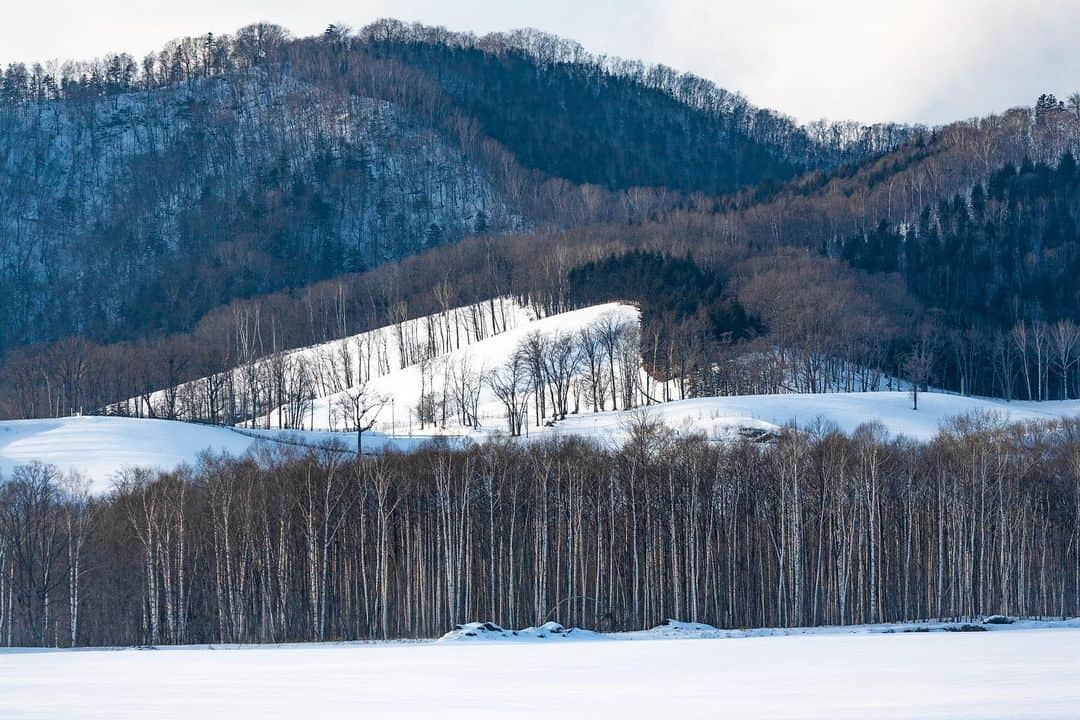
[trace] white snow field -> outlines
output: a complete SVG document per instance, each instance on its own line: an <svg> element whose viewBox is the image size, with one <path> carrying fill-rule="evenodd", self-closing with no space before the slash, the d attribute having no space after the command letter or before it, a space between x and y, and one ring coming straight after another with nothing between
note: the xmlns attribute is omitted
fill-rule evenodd
<svg viewBox="0 0 1080 720"><path fill-rule="evenodd" d="M540 717L577 718L695 718L864 720L871 719L1075 719L1080 702L1080 627L1074 622L1019 623L985 632L899 632L905 628L826 628L793 635L700 639L667 639L665 631L591 636L578 641L534 638L523 642L356 643L244 647L209 647L66 651L0 650L0 716L8 720L55 718L229 718L471 718Z"/></svg>
<svg viewBox="0 0 1080 720"><path fill-rule="evenodd" d="M35 461L55 465L61 472L79 471L90 480L96 492L105 491L118 472L131 466L171 470L182 464L195 465L204 452L244 455L261 440L317 445L336 442L347 448L355 447L355 435L348 432L249 430L161 420L90 416L43 420L0 421L0 475L7 476L18 466ZM869 392L863 393L793 394L704 398L651 405L644 412L679 432L699 434L714 440L730 439L744 428L767 430L790 424L813 429L819 421L835 424L841 431L850 432L865 422L880 421L890 433L920 440L930 439L949 418L974 413L992 414L1003 421L1023 422L1080 416L1080 401L1036 403L1007 402L936 393L920 393L919 410L914 412L906 392ZM550 427L530 428L530 441L554 434L584 436L602 443L618 444L625 440L635 411L575 414ZM364 452L379 452L386 449L412 450L433 440L432 436L365 432ZM502 431L499 425L439 439L455 447Z"/></svg>
<svg viewBox="0 0 1080 720"><path fill-rule="evenodd" d="M25 420L0 422L0 474L7 476L18 466L37 461L55 466L64 473L76 470L89 478L97 489L117 471L130 467L170 470L183 463L193 463L202 451L241 455L254 443L252 439L224 428L156 420L136 420L106 417L70 417L58 419Z"/></svg>
<svg viewBox="0 0 1080 720"><path fill-rule="evenodd" d="M54 419L0 421L0 477L8 477L18 466L38 462L54 465L62 473L78 472L90 481L92 492L99 493L106 491L117 474L126 468L141 468L168 471L183 465L195 466L203 453L241 456L254 448L261 440L299 442L310 445L319 445L334 441L355 448L355 434L347 433L245 431L224 427L162 420L91 416ZM416 437L389 438L378 433L365 433L363 440L365 448L377 452L391 446L400 450L411 450L428 439Z"/></svg>
<svg viewBox="0 0 1080 720"><path fill-rule="evenodd" d="M949 420L965 415L988 415L1002 422L1015 423L1045 421L1080 416L1080 401L1032 402L1012 402L939 393L919 393L918 411L912 409L912 402L908 392L876 392L754 395L699 398L647 406L645 410L648 416L678 431L702 435L711 439L729 438L740 429L774 430L789 425L804 429L813 429L821 422L835 425L841 432L850 433L866 422L879 421L890 434L922 441L931 439ZM578 435L619 442L625 439L631 413L620 411L570 416L552 428L555 432Z"/></svg>

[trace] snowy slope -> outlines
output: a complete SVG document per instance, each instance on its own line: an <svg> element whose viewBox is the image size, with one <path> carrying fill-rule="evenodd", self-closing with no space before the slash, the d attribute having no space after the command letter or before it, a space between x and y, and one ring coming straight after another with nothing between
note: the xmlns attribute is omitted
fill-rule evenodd
<svg viewBox="0 0 1080 720"><path fill-rule="evenodd" d="M59 419L10 421L0 422L0 474L9 475L15 467L37 461L54 465L64 473L77 470L93 481L95 489L101 491L117 471L127 467L142 467L170 470L184 463L193 464L202 451L242 454L251 446L254 440L224 428L156 420L138 420L104 417L72 417Z"/></svg>
<svg viewBox="0 0 1080 720"><path fill-rule="evenodd" d="M274 431L240 431L224 427L158 420L105 417L71 417L61 419L6 421L0 422L0 476L9 476L16 467L36 461L54 465L63 473L77 471L89 479L95 492L106 491L118 472L131 467L171 470L185 464L194 466L204 452L242 456L261 441L319 445L334 443L350 448L355 447L355 436L351 434L278 432ZM411 450L428 441L425 437L388 438L378 433L369 433L364 436L365 450L374 452L390 447L400 450Z"/></svg>
<svg viewBox="0 0 1080 720"><path fill-rule="evenodd" d="M243 387L249 376L265 378L275 364L302 366L309 370L315 397L324 398L358 383L361 377L378 377L418 363L424 357L441 357L474 343L481 344L496 335L537 322L537 315L533 310L509 298L496 298L486 302L453 308L445 312L422 316L320 344L286 351L255 360L250 367L238 367L231 370L238 386ZM166 392L160 389L147 398L133 397L111 406L108 413L145 417L165 415ZM178 385L177 396L181 398L198 394L207 377ZM191 419L182 399L178 410L181 419Z"/></svg>
<svg viewBox="0 0 1080 720"><path fill-rule="evenodd" d="M856 628L803 635L733 639L651 639L647 642L583 641L494 642L323 644L234 648L226 647L161 648L151 651L129 650L34 651L0 649L0 716L10 720L37 718L245 718L384 717L465 717L653 718L662 717L798 718L827 720L966 719L1073 719L1080 704L1080 632L1075 623L1048 623L1002 632L918 632L868 633Z"/></svg>
<svg viewBox="0 0 1080 720"><path fill-rule="evenodd" d="M394 421L395 428L391 428L388 419L389 411L380 415L380 428L384 432L406 427L409 422L409 409L418 406L423 386L422 373L427 372L440 384L445 383L445 374L466 365L471 372L481 375L506 363L528 335L536 333L549 338L564 333L575 333L608 317L637 326L640 312L634 307L618 303L607 303L537 319L524 317L524 309L519 308L516 327L440 355L426 368L418 363L376 377L367 385L366 392L392 400L396 409L401 409L400 422ZM315 429L340 430L348 425L337 410L343 393L332 393L317 399L311 412L311 421ZM479 414L487 430L502 429L505 425L503 408L491 390L485 386L480 393ZM278 418L276 412L270 416L270 426L276 426ZM468 433L467 429L456 426L450 432Z"/></svg>

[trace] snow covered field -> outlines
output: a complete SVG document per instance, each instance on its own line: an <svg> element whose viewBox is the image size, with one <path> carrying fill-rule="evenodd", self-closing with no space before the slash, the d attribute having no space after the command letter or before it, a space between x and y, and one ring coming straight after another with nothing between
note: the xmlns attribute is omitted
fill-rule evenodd
<svg viewBox="0 0 1080 720"><path fill-rule="evenodd" d="M159 420L106 417L74 417L51 420L0 421L0 474L9 475L15 467L35 460L56 465L63 472L78 470L91 479L97 491L106 489L114 473L129 466L171 469L185 463L193 466L204 451L242 456L260 440L323 444L334 440L349 448L356 444L352 433L245 430ZM878 419L889 432L921 440L930 439L947 419L970 413L992 413L1007 421L1024 422L1080 415L1080 401L1037 403L1006 402L934 393L920 393L920 410L912 411L908 394L900 392L793 394L704 398L653 405L646 412L679 432L702 434L711 439L729 439L742 428L771 429L791 423L805 429L821 419L848 433L863 423ZM632 414L621 411L573 415L552 427L530 428L530 440L554 433L589 437L606 444L624 441ZM364 449L373 453L388 447L410 451L431 440L429 436L365 433ZM501 424L447 439L452 445L502 432Z"/></svg>
<svg viewBox="0 0 1080 720"><path fill-rule="evenodd" d="M183 648L57 651L0 650L0 716L9 720L52 718L228 718L427 717L685 717L865 719L870 718L954 718L1075 718L1080 704L1080 626L1074 621L995 626L991 632L899 632L906 627L816 629L802 634L703 639L670 639L671 632L631 633L566 641L325 644L238 648Z"/></svg>
<svg viewBox="0 0 1080 720"><path fill-rule="evenodd" d="M183 464L194 466L203 452L240 456L252 449L261 439L294 441L314 445L338 442L354 448L356 440L352 433L244 431L223 427L161 420L92 416L55 419L0 421L0 476L9 476L16 467L36 461L54 465L63 473L78 471L90 480L96 493L108 489L111 480L122 469L135 467L171 471ZM376 432L364 435L364 448L377 451L391 446L400 450L413 449L428 439L417 437L389 438Z"/></svg>
<svg viewBox="0 0 1080 720"><path fill-rule="evenodd" d="M73 417L67 418L0 422L0 473L7 477L15 467L37 461L55 465L62 473L77 470L92 480L98 489L114 473L126 467L142 467L160 469L172 469L185 462L193 462L202 451L237 455L245 453L254 440L224 428L156 420L138 420L104 417Z"/></svg>
<svg viewBox="0 0 1080 720"><path fill-rule="evenodd" d="M649 415L676 430L703 435L713 440L729 437L740 428L774 429L791 424L802 429L813 428L819 420L836 425L841 432L850 433L863 423L879 420L890 433L922 441L931 439L949 419L964 415L990 414L1006 422L1043 421L1080 416L1080 401L1036 402L1009 402L939 393L919 393L919 411L913 411L910 396L905 392L862 392L856 393L780 394L701 398L660 404L648 407ZM620 441L625 437L627 413L622 412L572 415L554 427L556 432Z"/></svg>

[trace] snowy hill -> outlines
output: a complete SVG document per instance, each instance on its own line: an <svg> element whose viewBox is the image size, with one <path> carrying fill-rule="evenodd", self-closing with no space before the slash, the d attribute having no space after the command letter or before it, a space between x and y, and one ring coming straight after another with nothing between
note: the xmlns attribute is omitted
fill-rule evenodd
<svg viewBox="0 0 1080 720"><path fill-rule="evenodd" d="M485 377L507 363L529 338L541 338L544 344L568 338L580 341L582 331L592 330L595 337L602 325L619 336L610 338L607 354L622 354L626 357L607 357L601 376L606 385L601 405L608 408L612 394L611 383L629 388L635 404L645 400L638 388L650 388L654 383L640 370L636 334L640 314L634 306L610 302L541 318L534 310L509 298L499 298L400 322L327 343L253 359L224 373L184 383L176 388L129 399L109 408L108 413L141 417L166 417L260 428L343 431L352 427L340 404L361 386L369 397L381 399L376 429L388 433L471 433L481 425L488 431L505 425L505 412ZM573 359L560 370L563 396L578 409L592 409L591 396L582 389L586 367L579 342Z"/></svg>
<svg viewBox="0 0 1080 720"><path fill-rule="evenodd" d="M1080 401L1034 403L1030 402L1006 402L998 400L966 397L942 393L919 393L919 410L912 410L911 400L907 392L866 392L733 396L692 399L650 406L644 410L651 419L659 420L673 429L714 439L730 437L743 429L773 430L789 425L812 430L818 423L833 424L842 432L850 433L863 424L876 421L882 423L890 434L920 440L930 440L948 420L965 415L986 414L1008 423L1036 422L1080 416ZM630 412L608 413L571 416L553 428L556 432L597 438L617 442L625 438Z"/></svg>
<svg viewBox="0 0 1080 720"><path fill-rule="evenodd" d="M170 471L184 464L194 466L203 453L242 456L261 442L278 442L316 446L335 443L352 447L356 438L350 434L277 432L273 431L241 431L226 427L160 420L89 416L56 419L0 421L0 477L9 476L19 466L37 462L54 465L62 473L79 472L90 480L95 492L104 492L119 472L130 467ZM426 442L429 438L416 437L388 438L376 432L364 437L365 449L375 452L391 447L400 450L410 450Z"/></svg>
<svg viewBox="0 0 1080 720"><path fill-rule="evenodd" d="M637 327L639 315L635 307L617 303L607 303L538 319L523 320L527 309L516 307L519 324L504 331L433 357L419 357L418 361L371 379L365 389L368 394L381 397L402 411L401 423L381 415L380 429L389 432L422 424L412 418L425 393L434 394L433 400L441 406L434 411L436 428L426 427L427 431L473 434L478 428L461 423L453 409L441 407L459 404L456 396L472 392L477 423L485 430L502 429L505 424L505 412L493 389L483 380L492 371L509 363L520 347L533 335L547 340L578 335L584 330L609 320L624 327ZM348 421L339 410L347 389L316 398L307 419L309 429L333 430L347 429ZM568 374L569 383L581 383L585 370L580 362ZM279 427L281 410L274 410L269 419L269 427ZM636 361L633 371L638 375L637 382L645 375ZM588 397L578 397L578 404L589 407ZM619 367L615 373L621 376L625 369Z"/></svg>
<svg viewBox="0 0 1080 720"><path fill-rule="evenodd" d="M261 425L268 427L289 427L292 420L310 422L301 417L286 419L287 412L280 408L282 396L293 396L292 386L301 385L315 398L323 398L372 379L458 350L503 332L534 322L538 318L533 310L507 298L496 298L487 302L449 309L442 312L403 321L333 341L261 357L254 355L230 371L184 383L173 390L160 390L147 396L133 397L108 408L109 413L142 417L164 417L220 423L260 413L258 408L273 408L274 422L268 425L265 416ZM213 402L214 391L223 396L227 394L223 388L232 388L233 402L229 408L224 401ZM275 384L285 387L277 393L269 392Z"/></svg>
<svg viewBox="0 0 1080 720"><path fill-rule="evenodd" d="M91 480L96 491L108 488L108 480L118 471L129 466L170 470L184 463L194 463L200 453L204 451L237 455L245 453L255 440L225 428L157 420L138 420L104 417L72 417L68 418L0 422L0 474L7 476L17 467L36 461L54 465L62 472L79 471Z"/></svg>
<svg viewBox="0 0 1080 720"><path fill-rule="evenodd" d="M196 462L204 451L242 456L260 441L316 446L334 443L352 450L358 442L348 400L360 392L371 402L363 451L410 450L436 439L452 446L511 434L506 403L493 382L513 366L519 370L518 429L522 441L554 436L586 437L604 445L621 444L642 414L680 433L715 440L767 436L787 425L810 431L830 425L848 434L864 423L880 422L890 434L924 441L933 437L948 420L963 415L988 415L1002 422L1033 422L1080 416L1080 401L1034 403L1014 402L923 392L916 412L906 392L821 393L712 397L653 403L665 388L642 369L637 334L639 311L629 304L607 303L545 317L507 297L409 320L328 343L251 360L233 370L112 406L111 413L199 420L199 424L133 417L90 417L0 422L0 474L35 460L84 473L102 490L120 469L134 466L167 469ZM236 426L204 424L226 421L230 412Z"/></svg>

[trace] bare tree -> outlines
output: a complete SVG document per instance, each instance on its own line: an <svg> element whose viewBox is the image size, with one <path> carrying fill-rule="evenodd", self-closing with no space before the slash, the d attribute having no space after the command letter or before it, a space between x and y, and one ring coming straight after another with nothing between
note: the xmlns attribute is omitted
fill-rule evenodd
<svg viewBox="0 0 1080 720"><path fill-rule="evenodd" d="M372 391L367 383L363 383L340 393L335 402L336 408L351 429L356 432L357 442L357 453L361 455L363 451L362 440L362 434L374 428L380 413L390 400L384 395Z"/></svg>
<svg viewBox="0 0 1080 720"><path fill-rule="evenodd" d="M1062 398L1068 400L1069 396L1070 378L1073 366L1077 364L1078 360L1077 350L1080 345L1080 328L1070 320L1064 319L1052 325L1050 331L1054 349L1054 355L1060 376L1062 389Z"/></svg>
<svg viewBox="0 0 1080 720"><path fill-rule="evenodd" d="M524 429L524 422L530 395L530 387L528 361L523 352L519 351L514 353L506 363L489 371L485 379L488 386L503 405L510 435L514 437L520 436Z"/></svg>
<svg viewBox="0 0 1080 720"><path fill-rule="evenodd" d="M933 351L928 341L923 339L918 342L905 359L904 368L910 384L910 393L914 410L918 411L918 398L921 387L925 387L928 380L930 370L933 365Z"/></svg>

